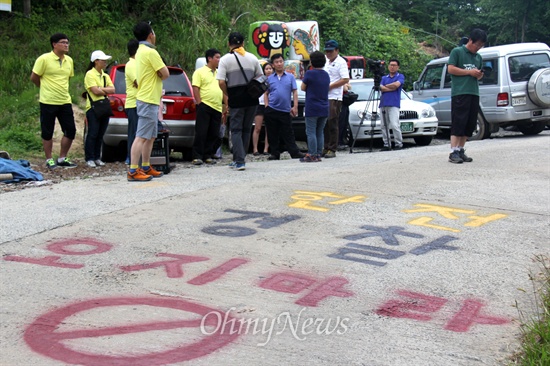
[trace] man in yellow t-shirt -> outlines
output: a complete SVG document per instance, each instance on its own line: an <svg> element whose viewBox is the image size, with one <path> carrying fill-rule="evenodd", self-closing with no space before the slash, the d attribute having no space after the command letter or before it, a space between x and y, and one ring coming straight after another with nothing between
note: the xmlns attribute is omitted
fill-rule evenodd
<svg viewBox="0 0 550 366"><path fill-rule="evenodd" d="M136 69L136 77L138 88L136 96L136 106L138 117L138 125L135 139L132 145L130 166L127 175L128 181L148 181L155 177L161 177L163 173L155 170L150 164L151 151L158 132L157 127L159 106L162 94L162 81L169 77L169 71L155 48L156 38L155 33L148 22L140 22L133 29L134 35L140 43L135 57ZM140 156L142 162L140 169L139 164Z"/></svg>
<svg viewBox="0 0 550 366"><path fill-rule="evenodd" d="M127 43L127 48L130 58L125 67L126 94L125 107L125 112L127 116L128 122L127 158L127 164L130 164L131 148L136 135L138 120L136 105L137 85L135 55L139 46L139 42L134 38Z"/></svg>
<svg viewBox="0 0 550 366"><path fill-rule="evenodd" d="M204 162L209 164L216 163L211 159L219 146L219 133L221 122L223 109L228 103L222 104L223 98L223 93L216 78L217 74L217 68L222 54L216 49L210 49L205 52L207 64L194 72L192 79L193 92L197 106L194 142L193 147L193 165L200 165Z"/></svg>
<svg viewBox="0 0 550 366"><path fill-rule="evenodd" d="M67 35L60 33L56 33L50 37L51 52L43 54L35 61L30 78L33 83L39 88L41 134L46 161L46 166L51 169L61 166L67 168L77 167L66 157L75 137L76 129L69 90L69 80L74 74L73 59L67 55L69 48L69 41ZM53 142L53 136L56 117L58 120L64 135L61 141L60 154L57 162L52 158Z"/></svg>

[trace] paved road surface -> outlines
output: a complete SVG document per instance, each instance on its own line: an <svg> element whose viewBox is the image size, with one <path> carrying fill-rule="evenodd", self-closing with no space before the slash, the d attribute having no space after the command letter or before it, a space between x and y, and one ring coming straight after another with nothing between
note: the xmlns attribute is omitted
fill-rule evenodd
<svg viewBox="0 0 550 366"><path fill-rule="evenodd" d="M150 365L173 364L212 365L499 365L517 348L519 335L517 304L526 317L536 312L528 273L537 270L533 256L549 253L550 176L548 133L533 137L514 136L468 144L474 163L454 165L447 162L448 146L431 146L384 153L340 154L321 163L302 164L294 160L250 163L243 173L220 166L177 169L163 178L146 183L129 183L122 177L67 181L56 185L0 194L1 290L1 365Z"/></svg>

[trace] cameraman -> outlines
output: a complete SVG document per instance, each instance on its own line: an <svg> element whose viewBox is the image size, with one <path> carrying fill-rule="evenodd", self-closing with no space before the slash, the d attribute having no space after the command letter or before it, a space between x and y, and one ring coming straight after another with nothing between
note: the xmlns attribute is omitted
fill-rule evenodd
<svg viewBox="0 0 550 366"><path fill-rule="evenodd" d="M394 149L398 150L403 148L403 143L402 134L400 129L399 114L401 94L402 86L405 80L403 75L398 72L400 65L398 59L391 59L389 62L389 74L382 77L380 85L380 91L382 92L380 104L379 106L381 110L381 124L384 147L380 150L387 151L391 150L391 142L389 136L389 129L392 128L395 145Z"/></svg>

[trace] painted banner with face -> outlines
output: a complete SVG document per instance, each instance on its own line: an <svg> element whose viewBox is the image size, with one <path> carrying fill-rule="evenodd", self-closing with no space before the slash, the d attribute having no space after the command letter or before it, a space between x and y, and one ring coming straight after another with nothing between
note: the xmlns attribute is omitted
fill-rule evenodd
<svg viewBox="0 0 550 366"><path fill-rule="evenodd" d="M310 53L320 50L320 40L318 23L315 21L297 21L295 22L287 22L286 24L288 28L291 39L290 56L289 54L291 60L299 60L308 61Z"/></svg>
<svg viewBox="0 0 550 366"><path fill-rule="evenodd" d="M273 54L281 53L285 59L289 59L289 48L291 44L291 40L288 28L284 22L276 21L260 21L250 24L249 31L249 39L251 40L245 48L260 59L269 59Z"/></svg>

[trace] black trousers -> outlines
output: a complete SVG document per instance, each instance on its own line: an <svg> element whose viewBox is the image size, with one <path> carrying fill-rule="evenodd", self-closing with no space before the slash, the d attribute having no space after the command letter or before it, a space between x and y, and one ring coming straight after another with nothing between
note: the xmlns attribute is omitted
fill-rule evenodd
<svg viewBox="0 0 550 366"><path fill-rule="evenodd" d="M278 158L280 157L281 151L281 140L283 141L288 151L293 158L300 155L300 151L296 144L292 124L291 117L289 112L282 112L268 107L265 108L264 117L265 124L267 129L267 133L269 137L269 142L271 154Z"/></svg>
<svg viewBox="0 0 550 366"><path fill-rule="evenodd" d="M220 140L219 133L222 113L204 103L200 103L197 107L196 114L195 133L193 145L193 159L199 159L204 160L212 157L220 145Z"/></svg>

